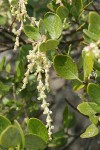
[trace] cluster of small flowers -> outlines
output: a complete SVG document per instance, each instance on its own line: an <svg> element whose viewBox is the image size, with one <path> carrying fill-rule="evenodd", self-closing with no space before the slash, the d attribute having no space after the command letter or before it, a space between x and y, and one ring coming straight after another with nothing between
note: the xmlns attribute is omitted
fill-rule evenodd
<svg viewBox="0 0 100 150"><path fill-rule="evenodd" d="M94 56L99 63L100 61L100 41L95 42L97 43L90 43L90 45L85 47L83 50L87 52L91 51L93 52ZM87 54L88 54L89 53L87 53Z"/></svg>
<svg viewBox="0 0 100 150"><path fill-rule="evenodd" d="M26 20L26 19L30 20L31 24L34 24L35 20L35 18L33 17L29 17L27 13L26 6L26 5L28 2L28 0L18 0L18 4L16 5L14 4L12 5L13 0L9 0L9 1L11 5L11 12L13 17L14 15L16 22L17 20L20 24L20 28L19 26L18 30L16 30L15 23L13 23L13 29L12 30L15 35L16 35L16 39L14 49L15 51L19 46L19 37L21 33L22 29L23 31L23 26Z"/></svg>
<svg viewBox="0 0 100 150"><path fill-rule="evenodd" d="M17 22L18 21L20 24L20 26L18 30L17 31L15 30L16 39L14 49L15 51L19 45L19 37L23 28L23 25L26 20L27 15L26 6L28 0L18 0L18 4L16 6L15 4L13 5L12 6L13 0L9 0L10 3L12 16L14 16Z"/></svg>
<svg viewBox="0 0 100 150"><path fill-rule="evenodd" d="M34 49L29 51L29 55L27 55L27 59L29 63L28 66L28 68L25 74L25 78L23 80L23 85L22 89L24 89L26 86L28 82L29 74L33 72L33 68L35 65L36 69L36 73L35 71L34 75L37 76L37 80L38 84L37 88L39 95L38 100L42 100L42 104L41 106L44 111L44 112L42 113L47 115L46 120L47 124L46 127L48 128L48 132L49 138L51 141L52 129L55 127L52 124L52 120L51 116L52 112L49 108L49 103L47 103L46 98L47 98L46 94L46 90L49 90L49 70L51 66L51 63L47 58L45 53L41 52L38 50L38 46L36 44L35 48L33 44ZM42 73L45 73L45 82L43 82Z"/></svg>

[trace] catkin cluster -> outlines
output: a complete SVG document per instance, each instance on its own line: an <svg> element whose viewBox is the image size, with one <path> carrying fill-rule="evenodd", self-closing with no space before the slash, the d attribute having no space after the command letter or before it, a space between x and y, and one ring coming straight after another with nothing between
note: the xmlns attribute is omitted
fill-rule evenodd
<svg viewBox="0 0 100 150"><path fill-rule="evenodd" d="M87 52L92 51L94 55L94 57L99 63L100 61L100 40L95 43L90 43L90 45L85 47L83 50Z"/></svg>
<svg viewBox="0 0 100 150"><path fill-rule="evenodd" d="M29 17L27 13L26 6L26 5L28 1L29 0L18 0L17 4L15 4L17 5L13 4L13 0L9 0L10 3L12 16L13 16L15 21L16 21L18 25L16 28L16 24L14 22L13 25L13 30L12 30L16 36L16 39L14 49L15 51L19 46L19 38L21 34L21 32L23 29L24 24L26 21L27 18L29 20L31 24L34 24L35 20L35 18L33 17ZM16 29L17 27L19 29Z"/></svg>
<svg viewBox="0 0 100 150"><path fill-rule="evenodd" d="M37 78L38 85L37 88L39 94L38 99L39 100L43 101L42 102L41 108L44 110L43 113L43 114L47 115L46 120L46 124L47 122L46 127L48 128L48 132L49 138L51 141L52 129L55 127L52 124L52 120L51 116L52 112L49 108L49 104L46 100L47 96L46 95L46 91L49 91L49 70L51 66L51 63L46 56L46 54L42 52L41 53L38 49L38 45L35 46L35 48L33 43L33 50L31 50L29 51L29 55L27 55L27 59L29 64L28 65L27 70L25 74L25 78L23 80L23 84L22 88L23 90L26 86L27 85L30 73L33 73ZM45 81L43 81L42 73L43 74L45 74ZM33 70L33 69L35 68L35 74Z"/></svg>
<svg viewBox="0 0 100 150"><path fill-rule="evenodd" d="M28 81L30 73L33 73L37 78L38 85L37 88L39 96L38 95L38 100L41 100L42 102L41 106L44 111L42 112L47 116L46 119L46 126L48 130L49 139L51 140L52 130L55 127L52 124L52 120L51 116L52 112L49 108L49 104L46 100L47 96L46 97L46 92L49 91L49 70L51 66L51 63L46 56L46 54L42 52L40 52L38 48L39 46L39 42L35 43L34 41L30 41L32 42L33 50L31 50L29 51L29 55L27 55L28 64L26 74L25 72L25 76L23 80L23 84L22 89L24 89L28 83ZM18 30L15 31L16 36L16 40L14 48L15 51L18 48L19 44L19 37L23 28L24 24L26 20L26 19L30 20L30 24L35 24L36 26L38 22L36 21L34 17L29 17L26 10L26 5L28 0L18 0L18 3L16 5L11 2L14 0L9 0L11 5L11 13L15 18L17 22L18 20L19 26ZM45 76L45 81L43 78L42 74L46 75ZM35 71L34 73L34 69L35 67Z"/></svg>
<svg viewBox="0 0 100 150"><path fill-rule="evenodd" d="M16 30L15 28L15 32L14 30L16 37L16 39L14 49L15 51L19 46L19 37L23 28L24 23L26 20L27 15L26 6L28 0L18 0L17 4L16 5L14 4L13 6L13 0L9 0L11 5L10 4L11 8L11 11L12 15L19 24L19 28Z"/></svg>
<svg viewBox="0 0 100 150"><path fill-rule="evenodd" d="M95 43L90 43L90 45L85 47L84 47L83 51L87 52L87 56L88 54L88 52L92 51L94 56L94 58L99 64L100 62L100 40ZM93 76L94 77L98 76L97 75L95 71L93 69L89 77L89 78Z"/></svg>

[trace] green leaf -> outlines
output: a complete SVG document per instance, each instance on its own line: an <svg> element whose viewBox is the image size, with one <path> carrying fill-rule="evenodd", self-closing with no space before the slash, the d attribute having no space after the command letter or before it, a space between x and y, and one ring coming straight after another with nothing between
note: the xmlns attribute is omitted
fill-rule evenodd
<svg viewBox="0 0 100 150"><path fill-rule="evenodd" d="M46 146L46 144L43 140L43 139L36 135L31 134L27 134L26 136L25 134L25 148L26 148L30 150L44 150Z"/></svg>
<svg viewBox="0 0 100 150"><path fill-rule="evenodd" d="M38 40L42 37L41 36L39 32L38 29L32 26L26 25L25 27L24 25L24 30L25 34L31 39L34 40Z"/></svg>
<svg viewBox="0 0 100 150"><path fill-rule="evenodd" d="M80 104L79 104L77 108L81 113L88 116L93 115L97 114L96 113L96 111L90 106L88 102L84 102Z"/></svg>
<svg viewBox="0 0 100 150"><path fill-rule="evenodd" d="M92 124L89 126L88 127L84 133L80 135L82 136L79 137L84 138L90 138L96 136L98 133L98 127L97 129L96 125Z"/></svg>
<svg viewBox="0 0 100 150"><path fill-rule="evenodd" d="M45 42L41 43L40 47L39 45L39 49L41 52L45 52L51 50L55 50L59 43L59 41L50 39Z"/></svg>
<svg viewBox="0 0 100 150"><path fill-rule="evenodd" d="M93 83L90 83L89 85L88 83L87 92L90 97L92 101L93 102L98 103L96 104L100 105L100 87L97 85Z"/></svg>
<svg viewBox="0 0 100 150"><path fill-rule="evenodd" d="M83 64L84 76L84 80L87 79L93 69L94 61L94 55L92 51L88 51L87 53L87 51L83 51L82 55L83 59Z"/></svg>
<svg viewBox="0 0 100 150"><path fill-rule="evenodd" d="M75 125L76 117L75 119L75 114L74 113L70 113L68 109L68 106L66 106L63 113L63 117L64 127L67 128L71 128Z"/></svg>
<svg viewBox="0 0 100 150"><path fill-rule="evenodd" d="M85 42L91 44L89 43L93 43L93 40L86 35L87 33L87 30L83 30L84 34L86 31L86 34L83 35L83 37L85 41Z"/></svg>
<svg viewBox="0 0 100 150"><path fill-rule="evenodd" d="M65 0L61 0L61 2L62 2L65 7L66 5L66 9L67 7L70 11L71 6L69 2L70 1Z"/></svg>
<svg viewBox="0 0 100 150"><path fill-rule="evenodd" d="M88 37L95 41L99 40L100 39L96 34L85 29L83 31L86 35Z"/></svg>
<svg viewBox="0 0 100 150"><path fill-rule="evenodd" d="M73 2L72 0L72 5L71 12L73 16L77 18L80 14L81 11L83 7L83 3L82 0L74 0Z"/></svg>
<svg viewBox="0 0 100 150"><path fill-rule="evenodd" d="M89 104L96 113L100 113L100 106L97 104L92 102L88 102Z"/></svg>
<svg viewBox="0 0 100 150"><path fill-rule="evenodd" d="M11 124L9 120L1 115L0 116L0 135L4 129L5 130L10 124Z"/></svg>
<svg viewBox="0 0 100 150"><path fill-rule="evenodd" d="M100 113L100 106L98 104L91 102L85 102L78 105L78 110L85 115L89 116L94 115L97 113Z"/></svg>
<svg viewBox="0 0 100 150"><path fill-rule="evenodd" d="M90 12L89 15L89 23L88 30L83 30L83 31L86 35L87 36L93 40L96 41L100 39L100 15L98 13L94 12Z"/></svg>
<svg viewBox="0 0 100 150"><path fill-rule="evenodd" d="M1 134L0 139L0 143L3 147L8 148L14 147L13 148L17 146L19 143L20 145L21 139L21 137L20 132L18 128L12 125L8 126Z"/></svg>
<svg viewBox="0 0 100 150"><path fill-rule="evenodd" d="M58 15L51 13L47 13L44 18L44 24L48 32L52 39L58 39L60 36L62 32L62 26L63 28L62 23L60 17Z"/></svg>
<svg viewBox="0 0 100 150"><path fill-rule="evenodd" d="M19 130L21 135L21 148L23 149L25 145L25 139L23 131L20 125L17 120L14 120L14 123L16 127L18 127Z"/></svg>
<svg viewBox="0 0 100 150"><path fill-rule="evenodd" d="M78 79L78 72L76 64L73 62L72 58L66 55L57 55L54 59L54 67L56 71L59 76L64 78L67 79Z"/></svg>
<svg viewBox="0 0 100 150"><path fill-rule="evenodd" d="M97 124L98 123L99 117L95 115L90 115L89 118L90 120L93 124Z"/></svg>
<svg viewBox="0 0 100 150"><path fill-rule="evenodd" d="M57 15L60 17L62 21L66 18L67 18L69 14L69 10L64 6L59 6L56 11Z"/></svg>
<svg viewBox="0 0 100 150"><path fill-rule="evenodd" d="M41 18L39 21L39 27L38 25L39 29L39 32L43 35L47 34L46 33L46 31L43 20Z"/></svg>
<svg viewBox="0 0 100 150"><path fill-rule="evenodd" d="M90 12L89 15L89 24L90 22L88 29L89 31L97 35L100 40L100 15L98 13L94 12Z"/></svg>
<svg viewBox="0 0 100 150"><path fill-rule="evenodd" d="M43 123L38 119L34 118L32 118L28 120L28 124L27 124L29 132L30 133L34 134L38 136L42 139L47 143L48 141L48 133L47 129Z"/></svg>

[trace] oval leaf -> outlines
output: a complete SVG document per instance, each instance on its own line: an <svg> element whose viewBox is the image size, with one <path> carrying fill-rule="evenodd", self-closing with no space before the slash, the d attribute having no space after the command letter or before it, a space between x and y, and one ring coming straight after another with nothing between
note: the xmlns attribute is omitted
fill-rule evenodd
<svg viewBox="0 0 100 150"><path fill-rule="evenodd" d="M0 116L0 135L4 129L5 130L9 125L11 125L10 121L6 118L1 115Z"/></svg>
<svg viewBox="0 0 100 150"><path fill-rule="evenodd" d="M14 120L14 123L17 128L18 126L18 128L20 132L22 141L21 139L21 148L23 149L25 145L25 140L23 131L20 125L17 120Z"/></svg>
<svg viewBox="0 0 100 150"><path fill-rule="evenodd" d="M51 13L47 13L44 18L44 24L48 32L52 39L58 39L60 36L62 32L62 23L60 17L58 15Z"/></svg>
<svg viewBox="0 0 100 150"><path fill-rule="evenodd" d="M98 103L96 104L100 105L100 87L98 85L91 83L90 83L87 88L87 92L93 102Z"/></svg>
<svg viewBox="0 0 100 150"><path fill-rule="evenodd" d="M83 1L81 0L73 0L72 2L72 6L71 11L72 15L76 18L79 17L80 14L83 7Z"/></svg>
<svg viewBox="0 0 100 150"><path fill-rule="evenodd" d="M31 39L34 40L38 40L42 37L41 36L39 32L38 29L32 26L26 25L25 27L24 25L24 30L25 34Z"/></svg>
<svg viewBox="0 0 100 150"><path fill-rule="evenodd" d="M67 79L78 79L78 72L76 64L73 62L72 58L66 55L57 55L54 60L54 67L56 71L59 76L64 78Z"/></svg>
<svg viewBox="0 0 100 150"><path fill-rule="evenodd" d="M44 150L46 146L46 144L41 138L36 135L31 134L27 134L26 136L25 134L25 148L29 149L30 150Z"/></svg>
<svg viewBox="0 0 100 150"><path fill-rule="evenodd" d="M27 123L29 132L30 133L40 136L38 137L42 137L40 138L45 141L47 144L48 140L48 133L47 129L43 123L39 120L35 118L32 118L28 120L28 125Z"/></svg>
<svg viewBox="0 0 100 150"><path fill-rule="evenodd" d="M43 20L41 18L39 21L39 27L38 25L39 31L42 35L44 35L46 34L46 31Z"/></svg>
<svg viewBox="0 0 100 150"><path fill-rule="evenodd" d="M45 52L51 50L55 50L59 43L57 40L55 40L49 39L51 40L47 40L47 41L42 43L39 47L39 49L41 52Z"/></svg>
<svg viewBox="0 0 100 150"><path fill-rule="evenodd" d="M87 78L90 74L93 69L94 61L94 55L92 51L88 51L87 53L87 51L83 51L82 55L83 59L83 63L84 75L84 80L87 79Z"/></svg>
<svg viewBox="0 0 100 150"><path fill-rule="evenodd" d="M88 29L89 31L97 35L100 40L100 15L98 13L94 12L90 12L89 15L89 24L90 22Z"/></svg>
<svg viewBox="0 0 100 150"><path fill-rule="evenodd" d="M13 148L17 146L19 143L20 145L21 140L21 136L20 132L18 128L12 125L11 125L8 127L1 133L0 142L1 145L6 148L10 148L13 147Z"/></svg>
<svg viewBox="0 0 100 150"><path fill-rule="evenodd" d="M96 41L100 39L96 34L85 29L83 31L86 35L86 36L90 38L94 41Z"/></svg>
<svg viewBox="0 0 100 150"><path fill-rule="evenodd" d="M93 124L97 124L98 123L99 117L95 115L90 115L89 118L90 120Z"/></svg>
<svg viewBox="0 0 100 150"><path fill-rule="evenodd" d="M96 136L98 133L98 127L97 129L96 125L92 124L89 126L88 127L84 133L80 135L82 136L79 137L84 138L88 138Z"/></svg>
<svg viewBox="0 0 100 150"><path fill-rule="evenodd" d="M77 108L82 114L89 116L92 114L96 114L96 111L90 106L88 102L84 102L80 104L79 104Z"/></svg>
<svg viewBox="0 0 100 150"><path fill-rule="evenodd" d="M75 125L76 117L75 119L75 114L72 112L71 114L69 111L67 106L66 106L63 113L63 117L64 127L67 128L71 128Z"/></svg>
<svg viewBox="0 0 100 150"><path fill-rule="evenodd" d="M66 18L67 18L69 14L69 10L64 6L59 6L56 11L57 15L60 17L62 21Z"/></svg>

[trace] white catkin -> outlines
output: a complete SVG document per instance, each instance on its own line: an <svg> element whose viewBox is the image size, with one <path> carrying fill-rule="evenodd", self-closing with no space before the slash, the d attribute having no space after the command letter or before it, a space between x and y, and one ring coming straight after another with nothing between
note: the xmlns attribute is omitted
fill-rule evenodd
<svg viewBox="0 0 100 150"><path fill-rule="evenodd" d="M51 63L47 58L45 53L39 51L37 45L33 48L34 49L29 51L29 55L27 55L27 59L29 63L28 66L28 68L25 74L25 78L23 80L23 84L22 88L23 90L26 86L27 85L30 72L32 73L33 71L34 65L36 69L36 73L35 71L34 75L37 76L37 81L38 83L37 88L39 95L37 99L42 101L41 107L43 110L43 115L44 113L47 117L46 118L46 126L48 130L49 139L51 140L52 131L54 128L53 124L52 126L52 121L53 121L51 116L52 112L49 108L49 104L50 105L46 100L47 99L46 90L49 91L49 70L51 66ZM42 72L43 73L45 73L45 81L43 82Z"/></svg>
<svg viewBox="0 0 100 150"><path fill-rule="evenodd" d="M29 17L27 13L26 6L26 5L28 1L29 0L18 0L18 5L12 5L12 0L9 0L9 2L11 6L11 10L12 16L16 18L17 25L19 22L20 26L17 30L16 28L18 27L15 27L15 23L13 23L13 27L12 31L16 36L15 44L14 49L15 52L19 46L19 38L23 29L23 25L26 21L26 19L30 20L30 23L33 24L34 24L35 20L35 18L33 17Z"/></svg>
<svg viewBox="0 0 100 150"><path fill-rule="evenodd" d="M90 45L85 47L84 48L83 50L87 52L91 51L93 52L95 58L99 63L100 57L100 46L99 48L100 44L100 41L95 42L97 43L90 43ZM87 54L88 54L89 53L87 53Z"/></svg>

